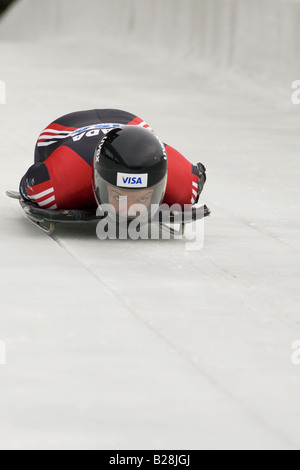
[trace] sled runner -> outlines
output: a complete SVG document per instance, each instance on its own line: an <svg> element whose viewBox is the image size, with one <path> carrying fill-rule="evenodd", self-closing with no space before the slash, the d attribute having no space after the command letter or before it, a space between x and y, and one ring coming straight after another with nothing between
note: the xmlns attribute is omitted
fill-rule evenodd
<svg viewBox="0 0 300 470"><path fill-rule="evenodd" d="M66 223L83 223L99 221L105 217L97 214L95 209L87 210L50 210L44 209L32 202L23 200L19 192L11 191L7 191L6 193L8 197L19 200L19 202L25 214L29 220L46 233L50 235L54 233L57 224ZM169 213L169 220L167 225L163 222L164 220L162 211L158 213L152 221L158 223L172 233L184 233L184 229L186 224L203 218L209 216L211 212L209 208L205 205L200 207L191 207L188 211L182 212L177 211ZM174 226L180 224L180 229L176 230Z"/></svg>

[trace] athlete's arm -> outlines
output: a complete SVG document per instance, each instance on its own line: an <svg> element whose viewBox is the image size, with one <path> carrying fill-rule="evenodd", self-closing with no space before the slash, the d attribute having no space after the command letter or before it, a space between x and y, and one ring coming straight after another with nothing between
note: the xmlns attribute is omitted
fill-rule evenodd
<svg viewBox="0 0 300 470"><path fill-rule="evenodd" d="M170 206L177 203L184 207L184 205L192 205L198 202L199 195L202 189L203 185L200 180L199 176L200 176L198 167L189 162L180 152L168 145L165 145L168 159L168 178L165 196L163 202Z"/></svg>

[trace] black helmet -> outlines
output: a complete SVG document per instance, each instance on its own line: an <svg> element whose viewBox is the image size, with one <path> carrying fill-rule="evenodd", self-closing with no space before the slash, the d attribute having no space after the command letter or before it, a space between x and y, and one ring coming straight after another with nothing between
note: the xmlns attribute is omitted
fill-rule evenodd
<svg viewBox="0 0 300 470"><path fill-rule="evenodd" d="M167 181L167 156L164 144L152 131L138 126L128 125L111 130L99 143L95 152L93 168L94 177L93 182L95 195L98 205L109 204L115 207L118 219L123 215L116 207L125 196L128 209L134 204L140 204L147 208L149 214L154 204L157 209L162 202L165 193ZM135 218L130 215L130 211L126 211L126 219Z"/></svg>

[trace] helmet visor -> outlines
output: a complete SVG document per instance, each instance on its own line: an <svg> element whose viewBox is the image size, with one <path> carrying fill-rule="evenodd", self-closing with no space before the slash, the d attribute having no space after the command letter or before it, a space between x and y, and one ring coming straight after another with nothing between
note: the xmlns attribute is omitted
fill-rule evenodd
<svg viewBox="0 0 300 470"><path fill-rule="evenodd" d="M163 199L166 187L166 177L156 185L139 189L132 189L115 186L109 183L96 171L94 176L95 194L99 207L104 205L110 209L110 214L115 214L118 221L119 220L132 220L138 216L144 215L147 221L149 218L149 214L154 215Z"/></svg>

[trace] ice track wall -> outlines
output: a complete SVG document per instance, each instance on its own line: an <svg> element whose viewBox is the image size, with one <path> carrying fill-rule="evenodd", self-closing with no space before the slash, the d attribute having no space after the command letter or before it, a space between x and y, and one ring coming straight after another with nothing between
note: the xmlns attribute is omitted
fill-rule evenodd
<svg viewBox="0 0 300 470"><path fill-rule="evenodd" d="M36 40L47 37L62 35L87 38L93 33L99 40L97 46L101 51L101 38L113 37L123 48L131 41L149 48L162 48L181 61L182 68L186 58L194 58L198 61L204 61L220 67L231 68L259 81L269 81L284 88L290 87L291 81L296 80L300 72L300 42L295 40L299 31L300 19L300 0L108 0L87 0L83 2L76 0L20 0L6 13L0 28L0 40Z"/></svg>

